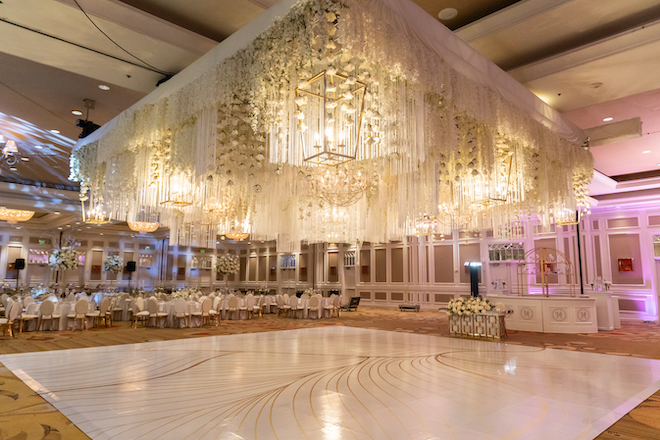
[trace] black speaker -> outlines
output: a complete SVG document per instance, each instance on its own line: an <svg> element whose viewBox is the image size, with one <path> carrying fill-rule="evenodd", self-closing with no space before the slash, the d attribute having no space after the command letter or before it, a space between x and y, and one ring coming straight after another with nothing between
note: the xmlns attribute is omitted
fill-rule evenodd
<svg viewBox="0 0 660 440"><path fill-rule="evenodd" d="M25 259L20 258L15 260L14 267L16 270L20 270L25 269Z"/></svg>
<svg viewBox="0 0 660 440"><path fill-rule="evenodd" d="M136 262L134 261L128 261L126 267L127 272L135 272L136 270Z"/></svg>

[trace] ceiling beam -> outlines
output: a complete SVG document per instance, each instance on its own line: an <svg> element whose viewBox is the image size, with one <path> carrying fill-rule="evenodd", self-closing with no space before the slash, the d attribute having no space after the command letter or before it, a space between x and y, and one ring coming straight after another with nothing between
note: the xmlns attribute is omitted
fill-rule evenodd
<svg viewBox="0 0 660 440"><path fill-rule="evenodd" d="M96 0L83 2L82 6L86 13L121 26L134 32L166 43L200 56L207 52L218 44L218 42L155 16L118 0ZM55 0L77 9L79 8L73 0Z"/></svg>
<svg viewBox="0 0 660 440"><path fill-rule="evenodd" d="M589 64L619 54L660 42L660 19L581 47L522 66L508 71L511 76L523 84L561 72Z"/></svg>
<svg viewBox="0 0 660 440"><path fill-rule="evenodd" d="M522 0L487 16L466 25L456 30L455 32L464 42L469 43L484 38L525 21L532 17L536 16L575 0Z"/></svg>

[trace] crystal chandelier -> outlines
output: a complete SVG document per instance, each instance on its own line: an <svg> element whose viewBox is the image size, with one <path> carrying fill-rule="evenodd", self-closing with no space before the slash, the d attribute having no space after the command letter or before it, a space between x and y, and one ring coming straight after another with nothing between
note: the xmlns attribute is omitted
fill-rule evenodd
<svg viewBox="0 0 660 440"><path fill-rule="evenodd" d="M130 229L136 232L143 233L153 232L157 230L160 224L157 222L128 221L127 223Z"/></svg>
<svg viewBox="0 0 660 440"><path fill-rule="evenodd" d="M328 166L334 166L355 160L356 156L363 116L366 85L353 77L338 73L336 68L331 66L309 79L302 81L295 90L295 99L298 137L304 156L304 161L309 163Z"/></svg>
<svg viewBox="0 0 660 440"><path fill-rule="evenodd" d="M22 210L11 209L5 208L0 208L0 220L3 220L10 224L15 224L20 221L26 221L31 219L35 213L34 211Z"/></svg>
<svg viewBox="0 0 660 440"><path fill-rule="evenodd" d="M371 185L366 172L362 167L352 167L348 165L341 165L330 168L317 168L311 170L311 177L313 190L318 197L332 205L336 206L345 207L355 204L363 197Z"/></svg>
<svg viewBox="0 0 660 440"><path fill-rule="evenodd" d="M224 234L229 239L237 241L241 241L245 239L249 236L250 232L250 225L249 218L248 218L242 222L234 221L230 227L230 231Z"/></svg>
<svg viewBox="0 0 660 440"><path fill-rule="evenodd" d="M437 218L424 214L422 217L415 220L414 231L415 236L424 236L433 235L438 232L438 222Z"/></svg>

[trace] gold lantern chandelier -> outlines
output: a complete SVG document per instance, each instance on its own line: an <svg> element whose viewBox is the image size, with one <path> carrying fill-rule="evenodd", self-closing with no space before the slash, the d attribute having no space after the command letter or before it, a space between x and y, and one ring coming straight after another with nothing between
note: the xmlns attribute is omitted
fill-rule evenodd
<svg viewBox="0 0 660 440"><path fill-rule="evenodd" d="M83 195L80 196L82 211L82 221L88 224L103 225L111 222L111 219L104 207L103 201L100 197L95 197L91 191L89 196ZM85 204L86 200L88 203L88 209L86 209Z"/></svg>
<svg viewBox="0 0 660 440"><path fill-rule="evenodd" d="M10 224L15 224L20 221L25 221L29 220L34 216L35 212L27 210L20 210L4 208L0 208L0 220L3 220Z"/></svg>
<svg viewBox="0 0 660 440"><path fill-rule="evenodd" d="M304 156L304 161L308 163L329 166L336 166L356 159L364 108L364 97L367 86L354 77L341 74L333 67L329 67L308 80L303 80L295 90L295 97L298 137Z"/></svg>
<svg viewBox="0 0 660 440"><path fill-rule="evenodd" d="M438 233L438 219L433 216L427 215L429 214L424 214L423 216L415 220L414 229L414 235L419 236L424 236L433 235Z"/></svg>

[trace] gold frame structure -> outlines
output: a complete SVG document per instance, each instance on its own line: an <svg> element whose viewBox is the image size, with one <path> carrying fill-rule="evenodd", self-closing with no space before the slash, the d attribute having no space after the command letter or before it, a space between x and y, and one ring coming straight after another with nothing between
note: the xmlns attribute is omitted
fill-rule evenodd
<svg viewBox="0 0 660 440"><path fill-rule="evenodd" d="M523 287L528 285L528 277L531 275L541 275L541 283L543 296L547 297L550 295L549 291L548 274L552 273L565 274L567 278L567 283L571 297L575 297L575 272L572 264L563 253L555 249L547 248L536 248L526 252L524 256L524 260L520 260L517 265L517 290L518 296L524 296ZM557 270L560 265L565 268L564 273ZM554 260L550 257L552 252L557 256Z"/></svg>
<svg viewBox="0 0 660 440"><path fill-rule="evenodd" d="M335 166L356 160L357 154L357 147L359 143L361 129L364 113L366 84L356 80L354 83L357 87L349 91L354 95L362 92L362 97L357 120L355 121L356 127L355 142L351 147L353 151L352 154L339 153L336 149L342 147L347 149L347 145L334 145L335 143L329 141L327 135L322 131L323 139L322 145L314 145L313 147L322 150L317 153L303 158L305 162L321 165L330 166ZM326 127L326 123L328 99L328 93L332 93L332 100L338 104L332 108L332 117L337 118L337 109L342 100L349 100L336 91L326 92L328 85L328 77L332 86L335 86L335 77L347 81L349 76L338 73L328 73L327 69L320 72L305 82L310 85L322 79L323 81L322 90L322 94L312 92L299 87L295 89L295 97L311 96L322 100L323 109L321 120L320 127ZM305 154L304 138L301 135L301 140L303 152ZM296 110L301 111L299 104Z"/></svg>

